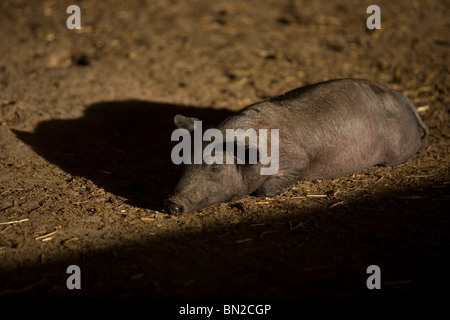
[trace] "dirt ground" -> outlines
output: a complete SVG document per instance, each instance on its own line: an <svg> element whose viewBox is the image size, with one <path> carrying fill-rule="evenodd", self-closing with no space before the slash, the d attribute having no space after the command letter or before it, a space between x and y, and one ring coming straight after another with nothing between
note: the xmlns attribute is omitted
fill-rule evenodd
<svg viewBox="0 0 450 320"><path fill-rule="evenodd" d="M368 1L225 0L209 1L152 0L148 1L0 1L0 298L227 299L277 300L332 299L427 298L440 294L448 297L450 261L449 168L450 54L450 5L448 1L376 1L381 10L381 30L366 29ZM272 198L246 197L235 202L218 204L190 214L172 217L163 211L162 200L169 195L181 172L170 160L172 120L176 113L199 117L213 124L245 106L307 84L342 77L366 78L402 92L412 100L431 132L418 153L405 163L394 167L375 167L333 180L298 182L291 190ZM81 8L81 30L68 30L66 8L73 3ZM366 285L369 265L379 265L381 272L381 290L369 290ZM81 268L81 290L69 290L66 285L70 264Z"/></svg>

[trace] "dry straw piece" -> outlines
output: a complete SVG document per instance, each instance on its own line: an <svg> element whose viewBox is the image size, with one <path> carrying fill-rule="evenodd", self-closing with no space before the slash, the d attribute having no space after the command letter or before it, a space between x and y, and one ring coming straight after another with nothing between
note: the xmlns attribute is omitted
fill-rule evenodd
<svg viewBox="0 0 450 320"><path fill-rule="evenodd" d="M0 225L4 225L11 224L21 223L29 220L27 217L26 219L16 220L15 221L1 222Z"/></svg>

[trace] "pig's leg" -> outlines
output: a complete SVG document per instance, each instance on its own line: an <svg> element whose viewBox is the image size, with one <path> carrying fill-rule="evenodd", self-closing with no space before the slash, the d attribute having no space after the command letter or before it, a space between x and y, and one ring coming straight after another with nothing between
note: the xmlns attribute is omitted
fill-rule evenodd
<svg viewBox="0 0 450 320"><path fill-rule="evenodd" d="M265 181L253 194L257 196L267 196L269 197L277 195L287 190L288 189L301 178L301 174L293 170L288 172L284 171L272 176Z"/></svg>

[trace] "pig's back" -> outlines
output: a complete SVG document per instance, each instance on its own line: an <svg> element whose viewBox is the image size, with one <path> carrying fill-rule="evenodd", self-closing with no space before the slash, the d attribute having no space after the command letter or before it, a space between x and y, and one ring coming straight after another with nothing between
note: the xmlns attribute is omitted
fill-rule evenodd
<svg viewBox="0 0 450 320"><path fill-rule="evenodd" d="M397 164L403 162L418 151L420 144L420 134L415 116L409 105L406 96L366 80L348 79L339 79L300 88L268 101L256 104L242 111L240 116L229 123L232 127L279 129L280 135L280 161L301 157L307 159L308 169L305 173L305 179L332 178L360 170L376 164Z"/></svg>

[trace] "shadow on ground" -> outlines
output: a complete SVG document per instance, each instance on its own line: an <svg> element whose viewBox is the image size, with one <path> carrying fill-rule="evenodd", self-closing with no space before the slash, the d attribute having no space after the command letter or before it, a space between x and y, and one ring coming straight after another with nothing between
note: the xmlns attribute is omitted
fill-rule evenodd
<svg viewBox="0 0 450 320"><path fill-rule="evenodd" d="M450 264L448 234L450 222L448 218L448 186L432 182L413 190L399 190L367 199L360 199L344 206L310 208L290 210L274 216L245 217L239 224L206 225L196 232L168 232L159 236L148 236L138 241L130 240L112 247L83 253L67 252L55 261L20 267L2 273L0 296L4 298L28 297L33 298L103 298L136 299L332 299L359 298L425 298L436 297L448 288ZM82 269L82 290L68 290L66 268L74 263ZM368 290L366 286L367 275L366 270L369 265L378 265L381 269L381 290ZM253 241L240 242L243 237Z"/></svg>
<svg viewBox="0 0 450 320"><path fill-rule="evenodd" d="M101 102L89 106L82 118L63 120L51 120L40 123L33 133L14 131L18 138L32 147L40 155L72 175L86 177L105 190L128 199L128 203L135 206L157 210L162 210L162 200L170 193L178 177L180 166L173 165L170 156L171 149L178 142L171 142L171 135L175 127L172 119L177 113L199 118L207 125L217 124L233 113L225 109L199 108L133 100L116 102Z"/></svg>

